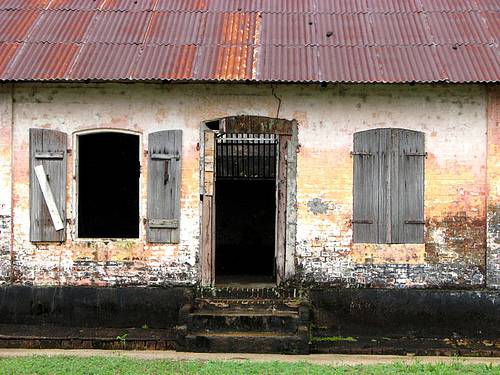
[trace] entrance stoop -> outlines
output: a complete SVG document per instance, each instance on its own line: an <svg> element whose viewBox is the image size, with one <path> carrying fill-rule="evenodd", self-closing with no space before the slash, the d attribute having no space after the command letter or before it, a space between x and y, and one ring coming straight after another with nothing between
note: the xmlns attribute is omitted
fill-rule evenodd
<svg viewBox="0 0 500 375"><path fill-rule="evenodd" d="M299 296L297 289L261 288L257 289L247 288L208 288L199 290L193 304L182 306L180 313L180 321L182 325L178 327L176 346L177 351L198 352L267 353L300 354L309 354L310 305L306 296Z"/></svg>

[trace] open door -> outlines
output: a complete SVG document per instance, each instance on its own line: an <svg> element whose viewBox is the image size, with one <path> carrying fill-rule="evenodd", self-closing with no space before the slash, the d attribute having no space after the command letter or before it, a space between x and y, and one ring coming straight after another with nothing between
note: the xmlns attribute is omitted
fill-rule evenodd
<svg viewBox="0 0 500 375"><path fill-rule="evenodd" d="M204 130L203 153L202 161L203 165L202 219L201 265L201 281L203 286L211 286L214 284L215 270L214 253L215 243L215 213L214 209L216 168L215 157L215 132L211 130Z"/></svg>

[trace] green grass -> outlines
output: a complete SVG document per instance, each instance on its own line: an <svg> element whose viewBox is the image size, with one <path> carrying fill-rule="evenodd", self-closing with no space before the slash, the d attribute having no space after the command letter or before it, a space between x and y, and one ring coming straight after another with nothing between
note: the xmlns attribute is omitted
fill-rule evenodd
<svg viewBox="0 0 500 375"><path fill-rule="evenodd" d="M182 361L160 360L143 360L114 357L93 357L85 358L60 356L56 357L36 356L32 357L13 357L0 359L0 375L21 374L45 374L49 375L63 374L80 375L155 374L213 374L217 375L232 374L242 374L246 375L257 374L354 374L378 374L382 375L399 374L496 374L500 374L500 367L485 365L464 365L459 363L430 365L418 364L407 365L403 364L363 366L343 366L337 367L304 363L232 361Z"/></svg>

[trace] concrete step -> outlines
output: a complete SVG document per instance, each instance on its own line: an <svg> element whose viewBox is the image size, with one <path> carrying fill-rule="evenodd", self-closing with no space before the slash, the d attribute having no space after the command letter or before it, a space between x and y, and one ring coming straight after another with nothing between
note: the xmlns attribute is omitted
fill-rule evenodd
<svg viewBox="0 0 500 375"><path fill-rule="evenodd" d="M197 298L194 303L194 308L197 309L210 310L233 309L233 310L240 309L244 310L253 309L255 310L260 309L265 309L287 311L296 311L301 306L301 302L299 300L283 299L235 299L213 298Z"/></svg>
<svg viewBox="0 0 500 375"><path fill-rule="evenodd" d="M215 333L198 332L188 334L185 339L186 347L186 351L195 352L217 352L240 353L271 353L294 354L309 354L309 348L308 337L305 335L292 335L284 333L268 332L255 332L247 333L237 332Z"/></svg>
<svg viewBox="0 0 500 375"><path fill-rule="evenodd" d="M227 299L246 299L250 300L263 299L297 299L301 297L301 292L294 288L280 288L276 287L272 288L248 288L226 287L216 287L214 288L200 288L197 293L197 298Z"/></svg>
<svg viewBox="0 0 500 375"><path fill-rule="evenodd" d="M189 315L188 325L190 331L217 332L227 332L231 331L246 332L258 331L271 332L287 332L291 334L295 334L301 322L298 311L284 311L265 309L228 309L226 310L199 310L194 312Z"/></svg>

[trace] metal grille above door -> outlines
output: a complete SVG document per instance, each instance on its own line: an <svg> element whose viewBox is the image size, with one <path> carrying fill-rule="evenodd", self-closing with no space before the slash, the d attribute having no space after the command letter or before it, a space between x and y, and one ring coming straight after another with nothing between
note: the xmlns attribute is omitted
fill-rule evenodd
<svg viewBox="0 0 500 375"><path fill-rule="evenodd" d="M276 175L276 158L277 154L276 149L278 141L274 134L220 134L217 139L217 179L231 179L274 180Z"/></svg>

